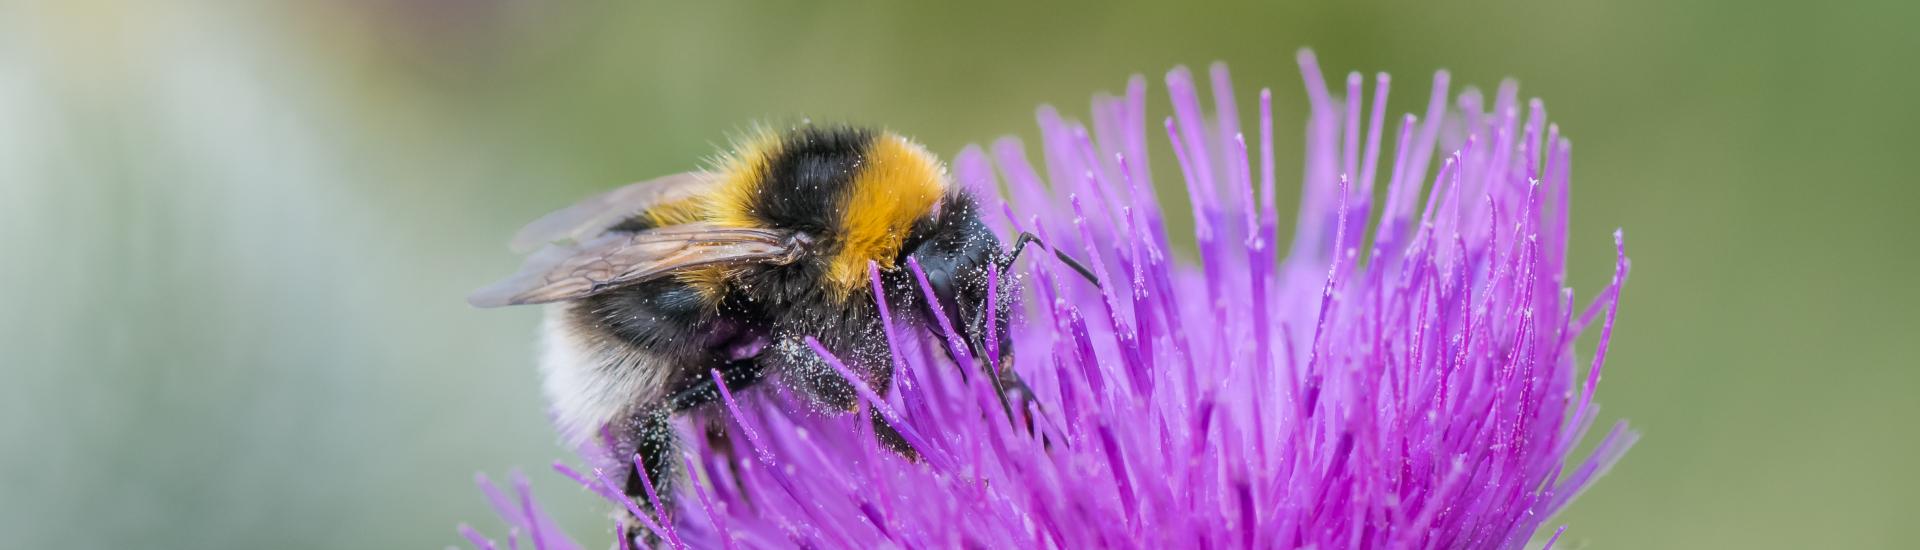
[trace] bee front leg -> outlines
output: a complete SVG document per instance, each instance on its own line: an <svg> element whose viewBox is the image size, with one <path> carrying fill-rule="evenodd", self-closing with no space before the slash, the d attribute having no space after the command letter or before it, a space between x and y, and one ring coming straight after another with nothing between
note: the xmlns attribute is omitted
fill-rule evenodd
<svg viewBox="0 0 1920 550"><path fill-rule="evenodd" d="M858 410L859 396L853 384L805 345L788 340L776 346L763 356L769 370L779 369L791 380L790 384L824 409L852 412ZM859 339L829 332L822 342L826 347L853 350L846 354L835 354L882 399L890 394L894 374L886 350L879 339ZM919 461L920 455L895 428L877 410L869 408L869 418L877 441L887 449L911 461ZM878 332L877 328L867 334Z"/></svg>

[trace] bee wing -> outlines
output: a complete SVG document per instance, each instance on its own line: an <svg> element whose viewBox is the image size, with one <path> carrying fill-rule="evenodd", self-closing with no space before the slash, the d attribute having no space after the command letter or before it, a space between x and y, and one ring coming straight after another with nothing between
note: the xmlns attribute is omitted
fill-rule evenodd
<svg viewBox="0 0 1920 550"><path fill-rule="evenodd" d="M666 204L703 194L715 183L712 174L698 171L675 174L629 184L583 200L566 208L548 214L528 224L518 231L509 243L509 247L516 252L526 252L548 243L558 241L583 242L635 215L657 205Z"/></svg>
<svg viewBox="0 0 1920 550"><path fill-rule="evenodd" d="M630 284L647 281L683 269L702 266L759 262L782 263L793 261L796 249L788 232L764 229L719 227L705 222L664 227L641 232L605 234L577 244L552 244L531 256L514 276L472 293L467 300L476 308L545 303L581 298Z"/></svg>

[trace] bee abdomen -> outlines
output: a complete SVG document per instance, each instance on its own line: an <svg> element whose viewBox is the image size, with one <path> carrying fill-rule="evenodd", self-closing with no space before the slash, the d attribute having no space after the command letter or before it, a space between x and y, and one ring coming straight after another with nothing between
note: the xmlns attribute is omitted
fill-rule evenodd
<svg viewBox="0 0 1920 550"><path fill-rule="evenodd" d="M556 426L569 444L578 445L592 440L602 427L627 415L635 404L659 399L672 368L670 359L608 337L601 328L581 324L579 315L567 310L578 305L561 304L549 307L542 331L543 350L539 361L544 389L549 401Z"/></svg>

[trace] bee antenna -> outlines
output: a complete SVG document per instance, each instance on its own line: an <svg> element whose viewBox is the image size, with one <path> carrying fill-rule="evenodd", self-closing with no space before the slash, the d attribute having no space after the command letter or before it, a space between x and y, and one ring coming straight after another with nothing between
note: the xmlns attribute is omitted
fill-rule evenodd
<svg viewBox="0 0 1920 550"><path fill-rule="evenodd" d="M1090 269L1076 259L1062 251L1054 250L1056 257L1096 287L1100 287L1101 283L1097 275ZM1012 252L1001 265L1003 271L1012 265L1030 242L1046 246L1037 236L1030 232L1022 231L1016 239Z"/></svg>

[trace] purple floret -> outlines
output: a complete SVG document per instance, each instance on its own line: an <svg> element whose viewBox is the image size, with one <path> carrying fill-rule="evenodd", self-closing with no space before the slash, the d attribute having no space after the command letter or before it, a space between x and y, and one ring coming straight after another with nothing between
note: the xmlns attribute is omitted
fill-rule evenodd
<svg viewBox="0 0 1920 550"><path fill-rule="evenodd" d="M1595 394L1629 264L1618 232L1611 283L1581 304L1566 283L1570 142L1547 120L1540 100L1522 102L1509 81L1488 100L1472 88L1451 96L1446 72L1436 74L1426 113L1387 124L1387 75L1377 75L1369 105L1360 73L1349 74L1343 96L1331 94L1310 51L1298 56L1310 101L1303 193L1289 251L1279 254L1270 92L1259 94L1257 136L1244 136L1227 70L1213 65L1208 113L1190 71L1179 67L1166 76L1173 117L1147 121L1145 78L1134 77L1121 97L1096 96L1089 126L1040 109L1042 166L1027 162L1027 148L1013 138L965 150L953 161L955 181L978 192L1002 237L1033 230L1050 247L1080 258L1105 282L1096 287L1038 253L1011 273L991 273L990 301L1015 291L1020 301L1011 325L1012 364L972 356L948 326L929 331L888 323L896 386L884 399L815 341L807 344L859 388L859 415L823 415L773 384L746 394L723 390L724 406L705 419L732 427L735 454L720 454L687 436L691 482L678 484L670 525L649 525L660 541L696 548L1169 548L1518 548L1538 538L1550 547L1566 530L1541 527L1622 456L1638 436L1619 422L1581 459L1569 457L1596 418ZM538 548L572 547L533 506L516 478L517 500L482 484L522 544ZM1195 227L1193 243L1170 238L1148 160L1177 164ZM1013 368L1035 396L1007 417L988 371ZM888 418L921 458L912 462L875 444L867 410ZM562 472L625 507L646 507L564 466ZM1594 353L1582 360L1574 342L1596 319L1602 323ZM1149 159L1148 142L1168 138L1173 156ZM463 525L462 534L483 549L493 544ZM1175 249L1197 250L1197 261L1175 260Z"/></svg>

